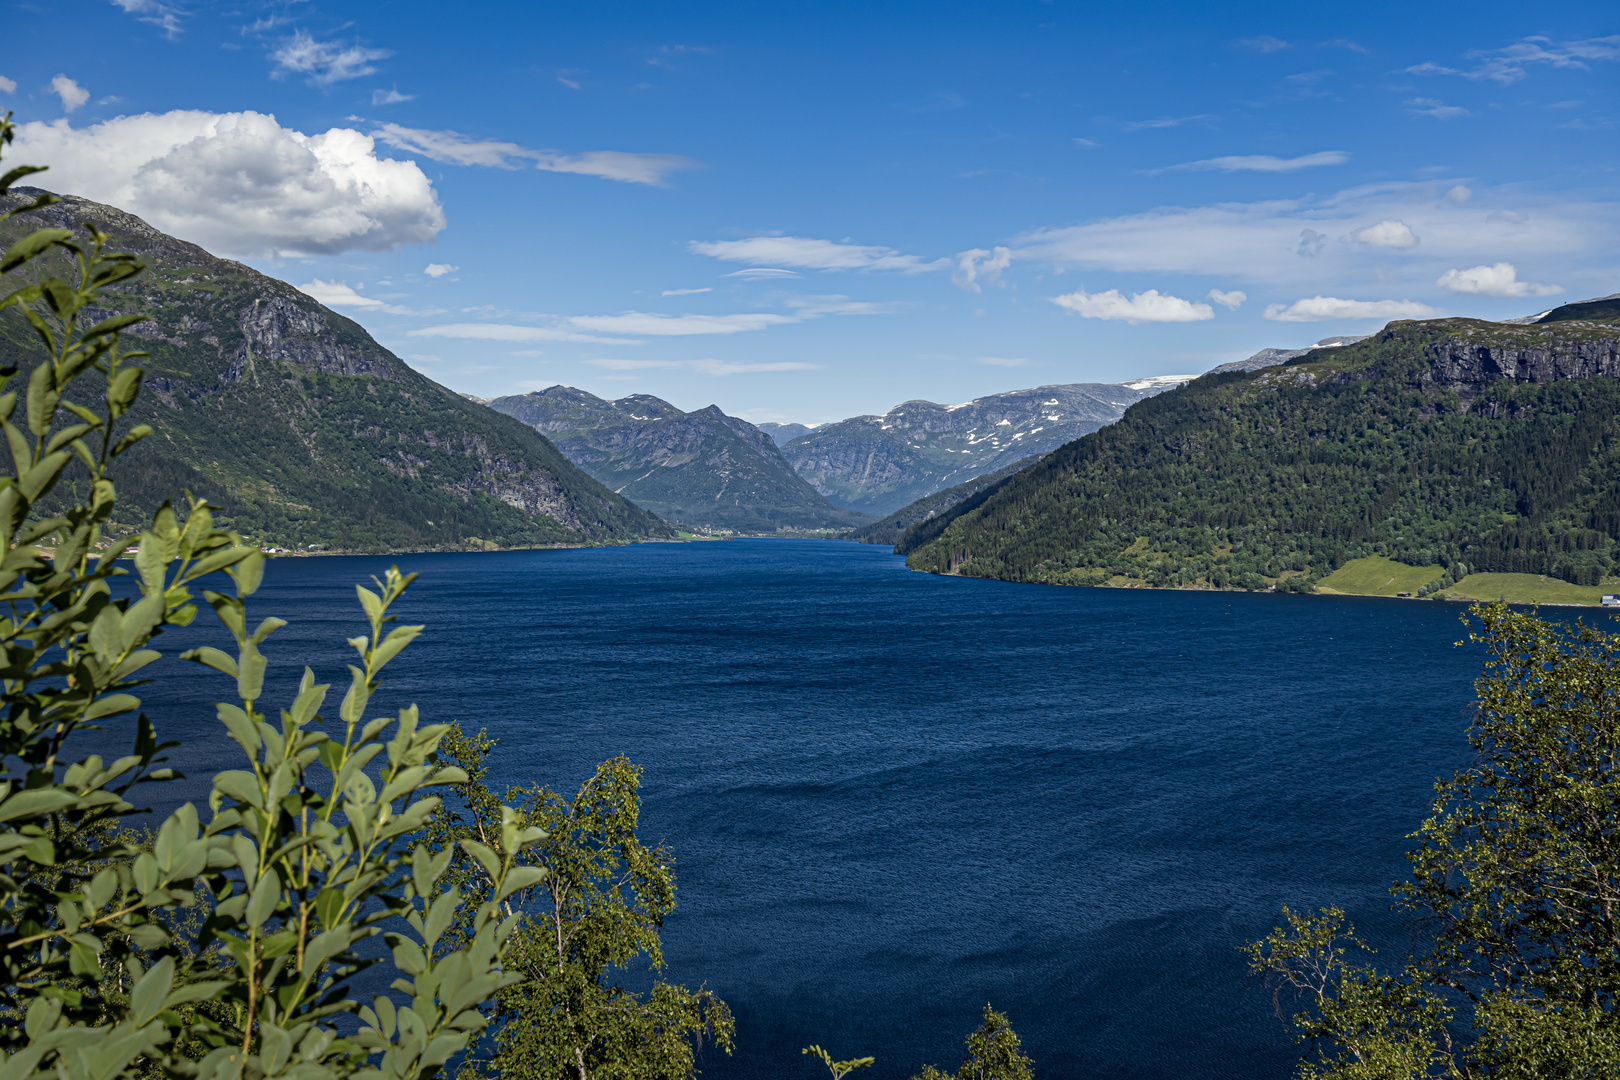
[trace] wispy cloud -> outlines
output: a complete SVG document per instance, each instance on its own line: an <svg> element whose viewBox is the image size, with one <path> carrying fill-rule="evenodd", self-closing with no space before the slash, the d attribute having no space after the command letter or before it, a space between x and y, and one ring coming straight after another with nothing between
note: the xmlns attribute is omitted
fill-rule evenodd
<svg viewBox="0 0 1620 1080"><path fill-rule="evenodd" d="M666 297L671 296L692 295L706 293L712 291L712 287L704 287L700 288L674 289L662 291L661 295Z"/></svg>
<svg viewBox="0 0 1620 1080"><path fill-rule="evenodd" d="M382 106L402 103L414 100L414 95L403 94L398 91L397 87L387 90L378 89L373 91L371 98L372 106Z"/></svg>
<svg viewBox="0 0 1620 1080"><path fill-rule="evenodd" d="M113 4L127 13L135 16L139 21L160 27L170 39L176 38L181 30L180 19L185 13L179 6L165 3L160 0L112 0Z"/></svg>
<svg viewBox="0 0 1620 1080"><path fill-rule="evenodd" d="M338 83L375 74L374 61L385 59L392 55L390 50L368 48L360 45L318 41L306 31L300 30L272 51L271 58L277 65L271 75L279 78L291 74L308 75L307 84L324 88Z"/></svg>
<svg viewBox="0 0 1620 1080"><path fill-rule="evenodd" d="M416 329L407 332L407 336L421 338L443 338L486 341L521 342L555 341L623 345L634 345L642 343L632 339L608 338L552 326L534 326L488 323L457 323Z"/></svg>
<svg viewBox="0 0 1620 1080"><path fill-rule="evenodd" d="M1269 35L1261 35L1255 38L1241 39L1234 43L1235 48L1266 54L1288 49L1293 47L1291 43Z"/></svg>
<svg viewBox="0 0 1620 1080"><path fill-rule="evenodd" d="M1492 265L1481 265L1462 270L1453 269L1445 272L1436 282L1438 286L1460 294L1507 297L1550 296L1564 291L1561 287L1518 280L1516 267L1511 263L1499 262Z"/></svg>
<svg viewBox="0 0 1620 1080"><path fill-rule="evenodd" d="M952 281L963 289L976 293L981 292L980 280L993 285L999 285L1001 272L1010 266L1011 254L1008 248L999 246L991 250L976 248L957 254L957 270L952 274Z"/></svg>
<svg viewBox="0 0 1620 1080"><path fill-rule="evenodd" d="M1440 316L1443 312L1427 305L1407 300L1359 301L1319 296L1299 300L1291 305L1270 304L1262 315L1267 320L1287 322L1307 322L1346 319L1425 319Z"/></svg>
<svg viewBox="0 0 1620 1080"><path fill-rule="evenodd" d="M354 288L342 282L316 280L295 287L327 307L348 308L405 316L429 316L443 313L441 309L418 310L403 306L390 304L381 299L363 295Z"/></svg>
<svg viewBox="0 0 1620 1080"><path fill-rule="evenodd" d="M981 364L998 367L1012 368L1029 366L1030 362L1027 358L981 357L976 361Z"/></svg>
<svg viewBox="0 0 1620 1080"><path fill-rule="evenodd" d="M1411 112L1444 120L1454 119L1471 115L1470 111L1464 107L1448 105L1438 99L1423 97L1416 97L1405 101L1405 107Z"/></svg>
<svg viewBox="0 0 1620 1080"><path fill-rule="evenodd" d="M1123 122L1122 127L1128 131L1152 130L1172 128L1178 127L1193 123L1204 123L1217 118L1212 114L1198 114L1190 116L1170 118L1166 117L1144 120Z"/></svg>
<svg viewBox="0 0 1620 1080"><path fill-rule="evenodd" d="M798 278L802 276L794 271L782 268L755 267L727 273L724 277L748 280L763 280Z"/></svg>
<svg viewBox="0 0 1620 1080"><path fill-rule="evenodd" d="M592 365L615 371L668 370L686 370L713 376L790 371L816 370L818 365L802 362L752 362L724 361L710 358L684 361L666 360L628 360L608 358L589 360Z"/></svg>
<svg viewBox="0 0 1620 1080"><path fill-rule="evenodd" d="M572 156L551 150L530 149L511 142L473 138L452 130L411 129L392 123L385 123L372 133L374 137L395 148L448 164L514 169L524 167L532 160L534 168L544 171L589 175L618 181L663 186L670 172L698 167L696 162L678 155L625 153L613 151L593 151Z"/></svg>
<svg viewBox="0 0 1620 1080"><path fill-rule="evenodd" d="M695 253L726 261L820 270L898 270L911 273L941 269L951 264L947 259L926 260L919 256L903 254L891 248L788 236L761 236L740 240L711 242L693 241L687 246Z"/></svg>
<svg viewBox="0 0 1620 1080"><path fill-rule="evenodd" d="M1494 50L1475 50L1465 54L1467 59L1477 61L1474 67L1463 69L1427 62L1405 69L1409 74L1455 76L1473 80L1488 80L1507 86L1526 78L1528 65L1544 64L1554 68L1589 70L1588 61L1620 61L1620 34L1605 37L1559 42L1540 36L1528 37L1505 48Z"/></svg>
<svg viewBox="0 0 1620 1080"><path fill-rule="evenodd" d="M1083 290L1051 298L1053 303L1084 317L1106 320L1122 320L1134 325L1144 322L1186 322L1207 320L1215 317L1212 308L1207 304L1192 302L1153 290L1134 294L1128 299L1115 289L1093 294Z"/></svg>
<svg viewBox="0 0 1620 1080"><path fill-rule="evenodd" d="M722 335L759 330L771 326L801 321L800 317L770 313L749 313L725 315L668 315L639 312L629 312L618 315L600 316L576 316L569 319L569 324L580 329L610 333L658 336Z"/></svg>
<svg viewBox="0 0 1620 1080"><path fill-rule="evenodd" d="M1322 151L1291 158L1284 158L1268 155L1234 155L1196 161L1170 166L1158 171L1220 171L1225 172L1248 171L1272 173L1291 172L1309 168L1344 164L1350 160L1351 154L1341 151Z"/></svg>
<svg viewBox="0 0 1620 1080"><path fill-rule="evenodd" d="M1242 290L1224 291L1217 289L1210 289L1207 295L1211 301L1234 311L1243 304L1248 298L1247 294Z"/></svg>

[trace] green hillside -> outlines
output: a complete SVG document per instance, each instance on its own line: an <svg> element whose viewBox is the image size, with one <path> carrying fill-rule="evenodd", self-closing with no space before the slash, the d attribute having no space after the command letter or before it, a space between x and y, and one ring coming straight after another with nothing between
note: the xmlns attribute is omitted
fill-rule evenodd
<svg viewBox="0 0 1620 1080"><path fill-rule="evenodd" d="M353 322L282 282L174 239L111 207L70 197L49 210L10 220L0 230L0 244L41 226L74 227L89 219L114 236L114 247L139 254L150 268L133 282L105 294L117 307L90 317L137 311L153 317L126 332L126 346L149 350L141 399L130 417L158 431L122 460L115 476L126 525L137 525L161 503L187 489L222 506L229 525L270 546L320 545L348 551L592 543L675 536L672 527L584 475L535 430L465 399L412 370ZM0 316L0 357L30 367L40 353L38 341L14 310ZM42 259L29 266L33 272L69 273L66 264Z"/></svg>
<svg viewBox="0 0 1620 1080"><path fill-rule="evenodd" d="M880 520L855 531L850 537L858 542L891 545L899 543L906 530L920 523L951 511L977 496L983 495L1009 477L1033 464L1036 459L1028 458L1011 464L994 472L920 498Z"/></svg>
<svg viewBox="0 0 1620 1080"><path fill-rule="evenodd" d="M1444 570L1442 566L1413 567L1379 556L1371 556L1350 561L1316 583L1319 591L1361 595L1395 596L1401 593L1415 593L1426 584L1442 577Z"/></svg>
<svg viewBox="0 0 1620 1080"><path fill-rule="evenodd" d="M1361 343L1307 354L1281 367L1209 376L1132 406L1120 422L1064 446L991 493L908 531L899 546L915 569L1013 580L1097 584L1119 576L1151 585L1308 588L1351 560L1377 555L1414 568L1463 563L1476 572L1544 574L1590 588L1613 571L1620 520L1620 335L1612 322L1587 318L1520 326L1461 319L1395 323Z"/></svg>

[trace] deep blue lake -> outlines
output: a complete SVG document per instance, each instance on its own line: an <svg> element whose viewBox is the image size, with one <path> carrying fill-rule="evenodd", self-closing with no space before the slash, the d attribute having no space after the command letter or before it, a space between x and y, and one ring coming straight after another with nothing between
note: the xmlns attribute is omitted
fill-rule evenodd
<svg viewBox="0 0 1620 1080"><path fill-rule="evenodd" d="M877 1056L865 1080L908 1078L927 1061L953 1071L985 1001L1007 1012L1041 1078L1286 1078L1298 1052L1235 947L1273 927L1279 906L1343 905L1389 961L1406 946L1409 928L1388 910L1387 885L1403 873L1406 838L1426 813L1435 779L1466 762L1465 729L1480 650L1458 647L1460 605L1370 599L1024 586L914 574L884 548L837 542L759 540L495 554L285 559L273 563L249 613L291 620L266 645L282 700L307 662L341 694L349 638L364 627L351 586L393 562L423 575L397 610L429 631L396 665L374 712L415 700L429 722L454 719L499 738L494 779L573 789L600 761L622 750L645 768L642 838L667 841L676 854L681 903L666 925L667 978L710 985L738 1014L739 1053L703 1064L711 1078L816 1077L798 1048L818 1041L839 1057ZM185 675L146 702L162 736L187 741L177 763L198 779L234 761L209 703L230 694L224 677L167 659ZM163 639L166 652L222 635L206 612L192 630Z"/></svg>

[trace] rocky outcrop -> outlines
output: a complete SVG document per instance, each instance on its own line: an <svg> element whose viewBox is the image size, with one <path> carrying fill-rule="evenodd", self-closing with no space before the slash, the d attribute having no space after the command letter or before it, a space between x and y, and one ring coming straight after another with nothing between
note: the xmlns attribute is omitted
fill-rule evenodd
<svg viewBox="0 0 1620 1080"><path fill-rule="evenodd" d="M1506 346L1451 339L1427 346L1424 352L1429 361L1432 381L1452 390L1465 400L1476 398L1490 384L1503 379L1518 383L1540 383L1601 377L1620 377L1620 337L1586 341L1550 342L1544 347Z"/></svg>
<svg viewBox="0 0 1620 1080"><path fill-rule="evenodd" d="M238 360L254 357L290 363L317 371L346 376L368 375L395 380L400 374L397 361L380 350L364 348L337 341L325 311L312 301L305 304L283 296L257 296L238 313L243 342L237 353Z"/></svg>

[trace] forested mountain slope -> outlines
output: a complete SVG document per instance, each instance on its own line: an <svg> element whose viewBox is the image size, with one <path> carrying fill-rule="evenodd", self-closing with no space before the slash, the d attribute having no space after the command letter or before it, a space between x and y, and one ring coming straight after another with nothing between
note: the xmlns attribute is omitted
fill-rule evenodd
<svg viewBox="0 0 1620 1080"><path fill-rule="evenodd" d="M0 244L43 226L75 228L88 219L113 236L112 249L137 253L150 267L142 276L105 294L117 306L90 314L91 321L117 313L147 313L153 318L126 331L126 347L146 348L144 388L131 420L151 424L158 432L122 459L115 475L125 525L136 526L163 501L187 489L222 506L229 525L268 545L316 544L354 551L462 547L472 541L503 546L628 540L675 535L670 526L586 476L534 430L465 399L410 369L352 322L287 284L168 236L117 209L70 196L51 209L9 220L0 229ZM0 358L30 366L43 350L15 309L0 316ZM54 257L29 264L32 273L70 274L66 260Z"/></svg>
<svg viewBox="0 0 1620 1080"><path fill-rule="evenodd" d="M756 533L790 530L841 529L868 522L871 517L832 505L794 472L769 434L712 406L688 413L647 394L608 401L578 389L559 385L538 392L492 399L488 407L530 425L553 440L569 460L612 489L661 516L690 526Z"/></svg>
<svg viewBox="0 0 1620 1080"><path fill-rule="evenodd" d="M835 503L872 514L889 514L920 498L1043 453L1118 419L1129 405L1164 389L1152 379L1136 384L1077 384L1051 385L999 394L956 405L911 400L880 416L860 416L818 428L787 443L782 451L798 474Z"/></svg>
<svg viewBox="0 0 1620 1080"><path fill-rule="evenodd" d="M1360 343L1305 354L1281 366L1205 377L1131 407L1120 422L1068 444L979 499L910 529L898 545L915 569L1012 580L1096 584L1121 576L1156 585L1305 585L1351 558L1379 553L1415 566L1464 562L1474 570L1552 574L1580 584L1594 584L1615 565L1620 525L1620 314L1598 304L1560 307L1534 325L1515 325L1460 319L1394 323Z"/></svg>

